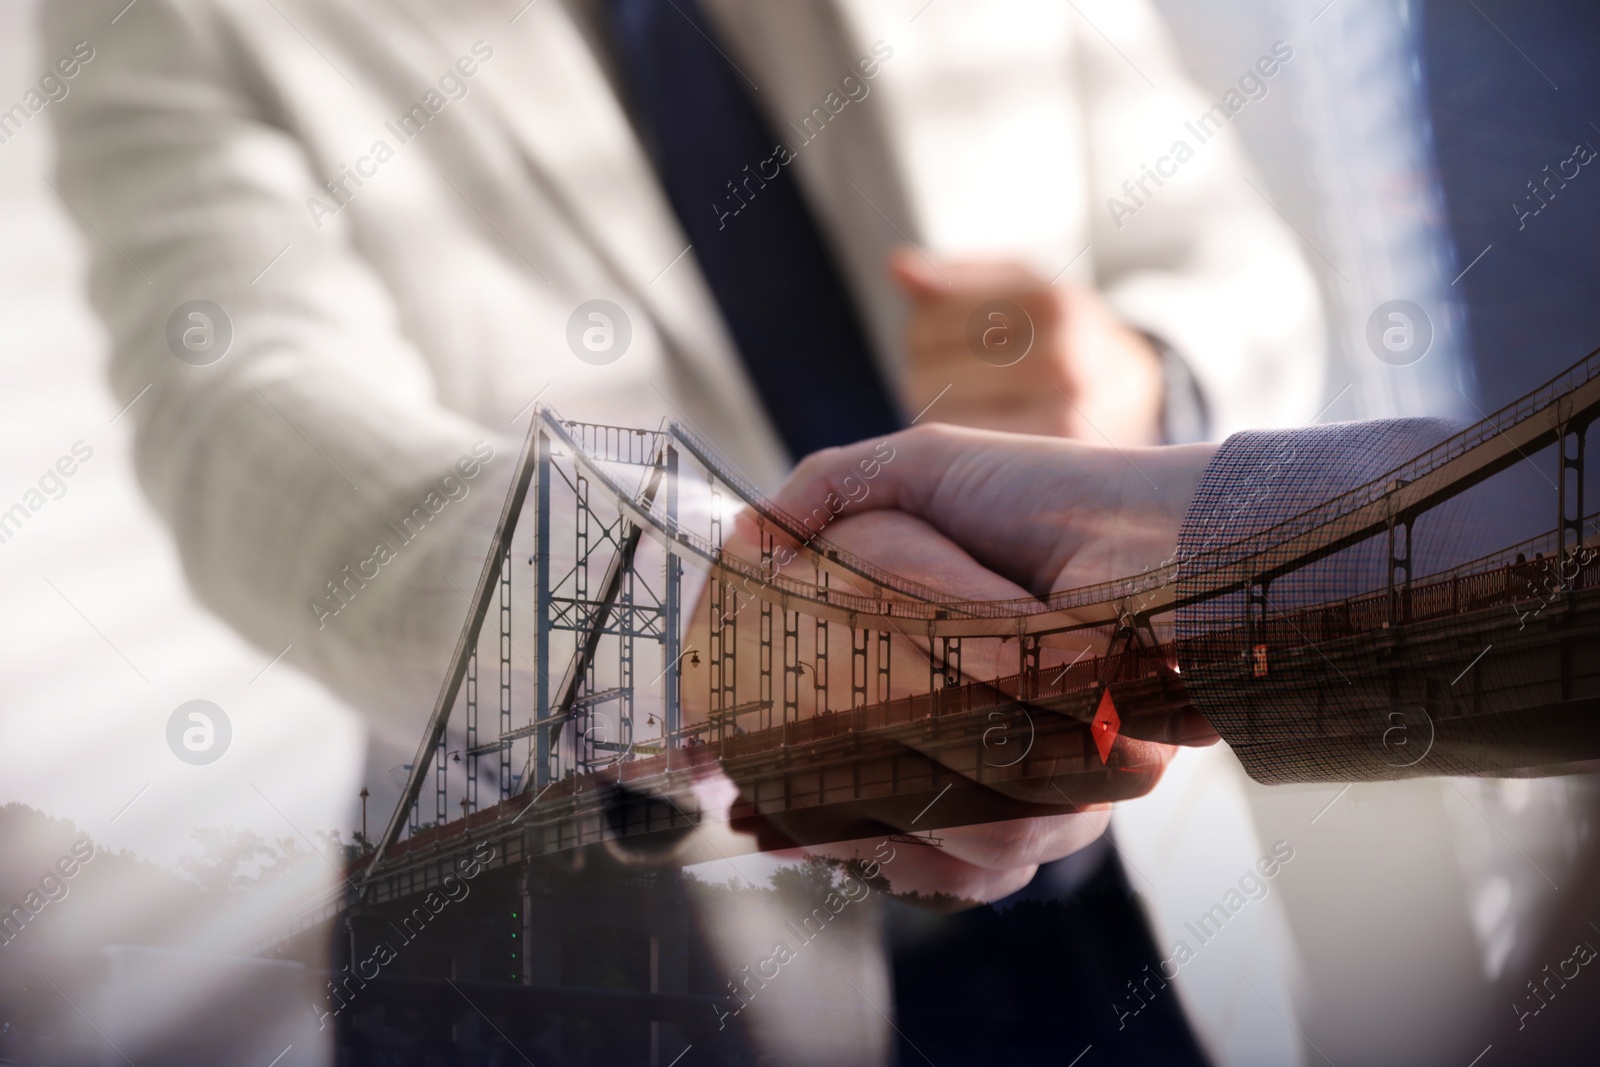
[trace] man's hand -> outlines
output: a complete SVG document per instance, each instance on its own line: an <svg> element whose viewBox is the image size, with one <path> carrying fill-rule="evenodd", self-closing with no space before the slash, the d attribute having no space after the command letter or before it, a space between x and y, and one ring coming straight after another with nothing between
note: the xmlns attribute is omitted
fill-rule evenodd
<svg viewBox="0 0 1600 1067"><path fill-rule="evenodd" d="M1118 320L1095 291L1065 281L1053 285L1017 261L929 258L913 249L901 249L889 257L890 275L908 298L906 403L909 411L920 411L939 397L929 420L984 429L1062 437L1125 447L1160 442L1164 389L1159 357L1149 339ZM996 300L1010 307L979 312Z"/></svg>
<svg viewBox="0 0 1600 1067"><path fill-rule="evenodd" d="M892 571L971 599L999 599L1052 592L1133 574L1173 558L1183 517L1215 445L1116 450L1063 441L929 425L889 437L895 461L884 464L871 493L828 530L829 541ZM993 900L1027 884L1038 864L1065 856L1093 841L1106 826L1108 805L1096 799L1079 805L1080 813L940 830L944 849L913 849L914 863L894 871L897 890L947 894L969 900ZM814 501L844 490L843 482L878 445L870 443L824 451L804 460L774 502L791 513L804 513ZM1208 744L1217 736L1191 711L1172 723L1168 737L1183 744ZM1154 742L1126 740L1153 772L1141 780L1148 789L1172 751ZM861 841L809 850L844 857L865 855ZM964 664L972 675L991 667Z"/></svg>
<svg viewBox="0 0 1600 1067"><path fill-rule="evenodd" d="M940 847L900 846L889 877L893 891L981 902L1005 897L1030 882L1038 864L1068 855L1095 841L1108 825L1110 805L1098 794L1091 797L1066 780L1079 812L939 829ZM866 510L846 515L826 529L829 543L861 558L948 592L952 597L975 600L1026 599L1028 592L985 568L923 520L898 510ZM929 644L912 634L893 634L890 644L893 660L891 700L927 693ZM971 680L990 680L1017 671L1015 646L992 640L967 641L962 658L963 674ZM1127 739L1124 757L1131 770L1116 776L1114 788L1142 791L1141 783L1153 783L1172 752L1167 746ZM845 860L868 860L874 856L880 838L808 846L800 851ZM759 541L754 523L744 514L735 523L724 550L750 560L759 557ZM683 686L683 712L687 723L704 722L708 712L708 696L698 676ZM757 661L757 607L751 606L739 630L739 655L746 662ZM918 830L868 802L858 812L881 823L884 835ZM1052 652L1066 662L1094 644L1092 637L1052 638ZM709 635L703 606L695 611L690 643L706 648ZM1065 795L1046 789L1034 802L1062 805ZM775 812L767 816L774 829L785 831L785 813ZM1032 749L1043 756L1053 742L1041 741ZM833 700L849 700L848 687Z"/></svg>
<svg viewBox="0 0 1600 1067"><path fill-rule="evenodd" d="M893 509L917 517L988 570L1037 596L1135 574L1168 561L1175 553L1180 526L1215 445L1113 449L1045 438L929 425L887 437L895 456L851 513ZM774 500L779 508L801 513L830 493L844 493L844 479L877 446L868 443L820 451L802 462Z"/></svg>

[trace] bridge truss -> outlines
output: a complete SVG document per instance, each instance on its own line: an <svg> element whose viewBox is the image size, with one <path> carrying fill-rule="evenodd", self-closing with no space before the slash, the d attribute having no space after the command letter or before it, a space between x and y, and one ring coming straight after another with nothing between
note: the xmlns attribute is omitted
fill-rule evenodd
<svg viewBox="0 0 1600 1067"><path fill-rule="evenodd" d="M772 821L784 827L780 842L836 839L842 828L912 822L915 809L956 790L919 829L1075 807L1072 793L1116 777L1154 774L1134 745L1104 752L1091 741L1106 692L1116 693L1114 729L1137 738L1140 716L1162 717L1186 700L1169 631L1176 606L1230 603L1204 658L1247 668L1269 646L1277 663L1306 645L1331 664L1342 636L1429 622L1441 604L1438 582L1413 575L1412 532L1419 517L1472 486L1554 444L1559 475L1551 559L1575 557L1585 542L1583 474L1585 432L1600 411L1600 352L1536 391L1380 478L1259 534L1120 580L1021 601L963 602L857 559L826 541L827 508L799 518L776 511L713 444L677 423L646 430L567 421L537 408L462 632L403 794L360 879L369 900L396 897L431 883L458 840L495 838L509 863L633 835L683 839L703 818L694 786L715 766L741 783L733 822L756 831ZM1268 616L1273 585L1349 547L1382 542L1387 565L1374 594ZM1454 575L1449 615L1516 598L1508 577L1522 563L1496 557ZM1583 566L1564 579L1566 593L1597 583Z"/></svg>

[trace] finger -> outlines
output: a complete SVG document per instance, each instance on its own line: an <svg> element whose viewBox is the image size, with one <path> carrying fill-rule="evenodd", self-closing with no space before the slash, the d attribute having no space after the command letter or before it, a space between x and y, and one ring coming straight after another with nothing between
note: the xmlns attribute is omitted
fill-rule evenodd
<svg viewBox="0 0 1600 1067"><path fill-rule="evenodd" d="M889 254L888 265L891 278L911 297L924 301L943 300L953 296L966 297L979 293L995 296L1021 296L1049 291L1049 284L1044 277L1026 263L1017 258L987 258L968 256L948 256L910 246L901 246Z"/></svg>
<svg viewBox="0 0 1600 1067"><path fill-rule="evenodd" d="M876 838L812 847L790 853L797 859L809 853L822 855L856 865L874 862L868 869L877 872L870 878L882 887L886 883L888 894L899 897L919 896L924 903L951 911L1003 899L1027 885L1034 877L1036 865L997 870L967 863L938 846L894 842L886 860L883 851L886 838Z"/></svg>
<svg viewBox="0 0 1600 1067"><path fill-rule="evenodd" d="M949 295L950 283L938 274L937 270L924 254L909 246L900 246L888 253L887 264L889 277L904 295L917 302L928 302L942 299Z"/></svg>
<svg viewBox="0 0 1600 1067"><path fill-rule="evenodd" d="M947 371L941 375L936 367L917 374L918 396L923 392L932 393L924 403L929 402L950 384L950 391L941 398L938 407L928 412L927 418L933 420L940 416L950 419L952 410L973 406L1005 411L1040 410L1067 414L1061 394L1053 386L1061 384L1044 374L1030 375L1022 372L1011 378L993 368L984 367L969 356L966 361L989 373L981 376Z"/></svg>
<svg viewBox="0 0 1600 1067"><path fill-rule="evenodd" d="M945 829L934 832L926 845L896 841L886 847L886 839L870 838L811 847L802 851L851 862L877 861L876 869L894 895L949 896L966 905L994 901L1018 891L1031 881L1039 865L1060 859L1089 845L1102 836L1109 822L1109 807L1081 813L1030 818Z"/></svg>
<svg viewBox="0 0 1600 1067"><path fill-rule="evenodd" d="M981 332L969 337L966 324L967 315L963 314L960 322L945 330L929 328L926 333L914 328L906 342L908 362L913 368L926 367L948 371L959 367L975 380L994 380L1014 389L1023 387L1019 380L1032 377L1052 379L1065 387L1071 382L1070 366L1061 346L1053 339L1037 332L1029 339L1025 333L1012 332L1004 341L1013 348L1006 352L992 337L987 346Z"/></svg>
<svg viewBox="0 0 1600 1067"><path fill-rule="evenodd" d="M1014 309L990 308L994 312L1011 312L1003 320L985 319L986 324L999 324L1031 334L1035 345L1042 350L1058 347L1065 332L1066 316L1058 299L1052 294L1037 289L1002 284L1003 278L988 283L948 290L940 300L923 302L913 307L908 325L907 338L909 345L924 346L942 341L967 346L972 317L979 308L996 301L1012 304ZM1022 312L1021 321L1016 316L1016 311Z"/></svg>
<svg viewBox="0 0 1600 1067"><path fill-rule="evenodd" d="M854 515L846 514L826 530L829 543L889 571L950 594L953 599L980 601L1029 599L1031 594L1020 586L991 572L923 519L900 511L874 511Z"/></svg>
<svg viewBox="0 0 1600 1067"><path fill-rule="evenodd" d="M1046 816L951 828L936 832L947 854L971 866L992 871L1012 870L1021 867L1032 867L1058 860L1091 844L1101 836L1109 823L1111 808L1105 806L1081 813Z"/></svg>
<svg viewBox="0 0 1600 1067"><path fill-rule="evenodd" d="M1191 707L1174 714L1169 721L1168 743L1189 747L1206 747L1218 743L1221 739L1220 735L1202 713Z"/></svg>
<svg viewBox="0 0 1600 1067"><path fill-rule="evenodd" d="M826 450L804 460L777 496L778 505L791 515L802 514L832 493L849 498L854 511L899 509L922 517L987 567L1038 595L1051 590L1067 563L1075 559L1087 531L1092 533L1111 491L1120 492L1129 477L1123 467L1131 461L1115 450L1093 450L1061 440L978 431L942 425L922 425L877 441ZM1118 572L1109 570L1090 579L1101 580Z"/></svg>
<svg viewBox="0 0 1600 1067"><path fill-rule="evenodd" d="M831 495L847 498L852 514L875 510L892 509L901 506L902 483L915 484L919 475L931 475L937 449L921 438L926 431L913 431L891 435L879 441L870 441L820 450L804 458L771 500L773 506L791 516L805 515Z"/></svg>
<svg viewBox="0 0 1600 1067"><path fill-rule="evenodd" d="M972 783L974 772L981 774L985 803L993 803L1012 817L1020 817L1028 806L1060 807L1068 805L1084 810L1096 805L1139 798L1155 787L1177 750L1169 744L1119 735L1104 762L1094 747L1088 724L1074 722L1064 729L1046 729L1050 725L1040 718L1036 737L1016 736L1014 740L1025 747L1019 760L997 743L985 747L979 737L981 767L974 767L973 745L949 745L912 736L899 741L909 762L914 755ZM992 729L1011 729L1015 720L998 721L986 718ZM893 819L887 811L881 818Z"/></svg>
<svg viewBox="0 0 1600 1067"><path fill-rule="evenodd" d="M1043 860L1030 860L1021 852L1014 863L987 847L971 845L993 828L1002 836L1017 836L1001 823L939 831L924 839L927 843L912 843L902 838L891 843L888 836L813 846L793 852L796 857L807 854L821 855L858 866L876 859L874 879L883 879L892 895L948 896L958 898L958 906L995 900L1015 892L1032 879L1039 862L1047 862L1093 841L1103 831L1103 820L1097 815L1071 815L1062 818L1083 821L1086 825L1071 835L1074 842L1059 849L1030 850L1027 855L1041 855ZM999 863L975 862L964 853L969 850ZM1021 824L1036 820L1015 820Z"/></svg>

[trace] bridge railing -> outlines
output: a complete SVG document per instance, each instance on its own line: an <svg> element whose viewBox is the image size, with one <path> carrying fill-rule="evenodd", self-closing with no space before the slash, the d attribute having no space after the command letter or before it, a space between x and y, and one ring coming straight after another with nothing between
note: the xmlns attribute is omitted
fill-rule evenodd
<svg viewBox="0 0 1600 1067"><path fill-rule="evenodd" d="M1185 662L1212 663L1234 656L1247 644L1262 644L1272 648L1316 645L1382 629L1393 624L1421 623L1502 607L1521 615L1540 613L1564 591L1600 587L1600 546L1590 544L1576 552L1541 554L1556 545L1556 535L1550 533L1397 589L1393 605L1388 589L1366 592L1337 603L1272 611L1265 620L1246 627L1241 616L1239 625L1184 639L1183 647Z"/></svg>
<svg viewBox="0 0 1600 1067"><path fill-rule="evenodd" d="M1153 676L1172 669L1177 658L1173 644L1138 648L1107 656L1088 656L1065 666L1056 665L981 682L971 682L862 707L839 709L698 746L616 763L602 771L553 783L539 798L539 805L560 812L560 804L622 784L649 790L665 776L693 773L709 761L753 755L936 718L1012 708L1076 692L1095 691L1103 683ZM1501 552L1413 585L1408 622L1420 622L1531 602L1530 583L1539 588L1554 575L1567 589L1600 587L1600 553L1582 565L1556 557L1515 559L1516 548L1509 563ZM1234 657L1247 642L1265 643L1272 650L1309 647L1386 627L1391 617L1387 590L1270 617L1264 626L1248 630L1243 626L1210 634L1204 642L1185 642L1185 662L1208 661L1195 650L1214 649L1218 659ZM517 820L534 798L525 793L440 827L429 828L396 845L389 858L396 862L415 850L425 851L464 830L487 830L504 820ZM1543 543L1537 538L1518 548Z"/></svg>
<svg viewBox="0 0 1600 1067"><path fill-rule="evenodd" d="M1600 376L1600 349L1533 392L1520 398L1389 471L1330 500L1289 517L1274 526L1238 540L1210 548L1185 562L1191 573L1201 575L1208 569L1269 552L1274 548L1321 527L1332 526L1389 495L1398 483L1413 483L1482 446L1509 429L1540 416L1550 419L1553 428L1570 394Z"/></svg>
<svg viewBox="0 0 1600 1067"><path fill-rule="evenodd" d="M1170 645L1153 648L1141 648L1104 657L1088 657L1068 665L1043 668L988 681L947 686L929 694L918 694L860 707L833 710L750 733L728 736L707 746L724 759L753 755L786 746L805 745L853 734L916 723L930 719L1006 709L1071 693L1097 689L1103 680L1117 681L1148 676L1173 668L1173 653Z"/></svg>
<svg viewBox="0 0 1600 1067"><path fill-rule="evenodd" d="M667 519L617 480L610 471L590 469L592 474L618 499L626 500L671 539L731 575L734 588L768 587L801 599L843 608L868 617L878 616L922 621L950 617L1013 617L1045 611L1040 601L1030 598L991 602L967 602L949 599L943 592L905 579L848 554L817 537L812 543L814 549L873 580L882 589L900 596L867 595L831 587L825 592L813 583L764 568L757 563L728 553L704 536ZM540 409L559 446L581 451L586 458L597 463L612 462L604 453L589 450L590 446L624 448L605 432L618 428L565 421L548 409ZM764 504L756 490L733 472L713 465L714 477L727 481L746 501L802 541L812 536L800 522ZM705 452L700 462L714 464L710 446L676 424L673 432Z"/></svg>
<svg viewBox="0 0 1600 1067"><path fill-rule="evenodd" d="M662 442L666 435L662 430L648 430L569 420L560 420L574 440L587 454L606 462L640 466L651 466L658 462Z"/></svg>
<svg viewBox="0 0 1600 1067"><path fill-rule="evenodd" d="M757 582L796 597L830 604L863 614L917 620L945 618L1012 618L1145 597L1175 583L1182 569L1194 575L1252 555L1258 555L1318 527L1331 526L1388 495L1397 481L1413 482L1472 451L1508 429L1535 417L1557 417L1567 395L1600 376L1599 350L1540 387L1384 475L1254 535L1208 549L1186 560L1174 559L1141 574L1056 593L1044 599L1024 598L1002 601L960 601L837 549L808 531L801 522L766 503L758 489L717 457L718 449L691 429L674 422L667 431L687 447L713 476L731 487L761 514L799 540L811 540L813 547L897 596L865 595L832 588L823 592L810 582L764 571L751 562L725 557L706 539L679 527L670 534L747 582ZM574 439L595 457L618 457L617 462L632 462L662 431L626 438L634 431L583 423L562 423L573 428Z"/></svg>

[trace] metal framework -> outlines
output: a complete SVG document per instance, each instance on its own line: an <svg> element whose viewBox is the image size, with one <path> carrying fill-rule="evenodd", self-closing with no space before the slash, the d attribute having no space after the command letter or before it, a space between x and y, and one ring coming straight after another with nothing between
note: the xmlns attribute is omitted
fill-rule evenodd
<svg viewBox="0 0 1600 1067"><path fill-rule="evenodd" d="M1557 445L1560 469L1553 555L1566 559L1585 542L1583 495L1584 437L1600 408L1600 352L1543 388L1386 475L1259 534L1131 578L1021 601L961 602L846 554L818 536L817 525L774 510L711 444L676 423L645 430L566 421L537 408L460 639L403 793L366 871L370 882L405 835L425 835L420 795L430 769L434 777L433 824L444 826L456 795L464 820L517 817L550 789L569 799L569 824L548 829L550 849L589 840L583 782L625 783L645 774L680 775L683 750L712 745L724 761L854 735L858 754L837 764L859 797L879 788L862 770L875 724L899 730L901 704L930 720L1047 699L1088 721L1095 693L1112 684L1149 684L1157 701L1172 672L1173 649L1157 630L1180 604L1215 605L1233 655L1254 661L1256 677L1273 679L1288 627L1333 627L1323 616L1287 615L1268 600L1279 579L1373 537L1386 538L1387 574L1373 585L1375 600L1345 603L1338 632L1361 630L1368 612L1386 629L1436 616L1438 588L1413 572L1415 520L1433 507L1546 446ZM817 765L799 768L763 755L775 805L797 805L798 773L834 774ZM1057 635L1095 630L1107 652L1079 666ZM491 734L480 703L488 656L498 656L499 716ZM886 796L909 790L891 756L883 756ZM1457 580L1449 610L1466 612L1483 597ZM973 676L991 663L1016 663L1017 675L996 679ZM641 809L641 825L682 825L673 813ZM952 753L990 735L981 729L949 737ZM525 653L515 636L532 625L532 648ZM497 607L498 632L483 625Z"/></svg>

